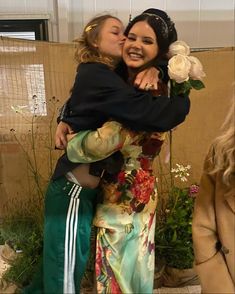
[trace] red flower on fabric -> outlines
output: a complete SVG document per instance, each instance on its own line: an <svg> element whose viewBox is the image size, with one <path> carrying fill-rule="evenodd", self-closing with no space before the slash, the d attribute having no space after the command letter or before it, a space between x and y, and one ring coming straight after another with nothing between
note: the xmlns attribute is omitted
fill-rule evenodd
<svg viewBox="0 0 235 294"><path fill-rule="evenodd" d="M135 179L132 186L130 190L137 200L141 203L147 204L149 202L150 198L151 195L154 189L155 177L153 176L148 172L143 170L144 169L139 169L137 172Z"/></svg>
<svg viewBox="0 0 235 294"><path fill-rule="evenodd" d="M148 251L151 255L152 250L154 253L155 248L155 244L150 241L148 244Z"/></svg>
<svg viewBox="0 0 235 294"><path fill-rule="evenodd" d="M102 264L102 250L100 246L98 244L97 246L96 255L95 268L96 276L100 276L101 272Z"/></svg>
<svg viewBox="0 0 235 294"><path fill-rule="evenodd" d="M124 184L125 182L125 171L121 171L120 173L119 171L118 177L118 181L120 184Z"/></svg>
<svg viewBox="0 0 235 294"><path fill-rule="evenodd" d="M116 277L111 277L111 286L110 284L111 288L110 286L111 290L111 293L116 294L122 294L122 292L115 278Z"/></svg>
<svg viewBox="0 0 235 294"><path fill-rule="evenodd" d="M154 218L155 214L156 213L150 213L149 224L148 225L148 229L150 229L153 223Z"/></svg>
<svg viewBox="0 0 235 294"><path fill-rule="evenodd" d="M151 164L149 159L145 157L141 157L139 160L140 162L141 168L146 171L151 170Z"/></svg>

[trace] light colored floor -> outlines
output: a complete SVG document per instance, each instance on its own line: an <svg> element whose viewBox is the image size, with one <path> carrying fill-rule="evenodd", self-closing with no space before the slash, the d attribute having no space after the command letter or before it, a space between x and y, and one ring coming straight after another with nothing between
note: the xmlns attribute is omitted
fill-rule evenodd
<svg viewBox="0 0 235 294"><path fill-rule="evenodd" d="M169 288L163 287L158 289L154 289L154 290L153 294L200 294L201 292L201 288L198 284L198 286L189 286L181 288ZM81 292L83 293L80 294L94 294L95 292L90 289L91 290L87 289ZM138 294L136 293L131 293L134 294Z"/></svg>
<svg viewBox="0 0 235 294"><path fill-rule="evenodd" d="M9 266L7 263L2 260L1 255L2 246L0 246L0 293L3 294L12 294L14 293L16 288L15 285L6 285L1 279L1 277L3 273Z"/></svg>
<svg viewBox="0 0 235 294"><path fill-rule="evenodd" d="M200 294L201 292L201 288L198 284L198 286L189 286L181 288L166 288L164 287L157 289L154 290L154 294Z"/></svg>
<svg viewBox="0 0 235 294"><path fill-rule="evenodd" d="M154 290L154 294L200 294L201 292L200 286L187 286L189 287L177 288L166 288L164 287L157 289ZM1 245L0 247L0 293L3 294L10 294L14 293L15 287L12 285L8 287L5 287L5 285L1 284L1 279L2 273L10 266L2 260L1 255Z"/></svg>

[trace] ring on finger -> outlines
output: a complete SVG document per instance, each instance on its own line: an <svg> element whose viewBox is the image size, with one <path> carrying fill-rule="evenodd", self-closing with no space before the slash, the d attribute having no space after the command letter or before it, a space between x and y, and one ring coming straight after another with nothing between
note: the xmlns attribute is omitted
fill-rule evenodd
<svg viewBox="0 0 235 294"><path fill-rule="evenodd" d="M146 83L145 88L144 86L144 90L148 91L150 89L151 85L152 84Z"/></svg>
<svg viewBox="0 0 235 294"><path fill-rule="evenodd" d="M153 89L154 85L149 83L146 83L145 88L143 88L147 91L151 89Z"/></svg>

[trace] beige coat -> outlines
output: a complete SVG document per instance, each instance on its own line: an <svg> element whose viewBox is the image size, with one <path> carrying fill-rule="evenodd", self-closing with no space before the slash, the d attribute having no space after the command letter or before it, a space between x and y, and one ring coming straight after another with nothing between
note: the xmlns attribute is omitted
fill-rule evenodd
<svg viewBox="0 0 235 294"><path fill-rule="evenodd" d="M212 147L205 161L204 169L201 180L199 194L196 200L194 212L193 225L193 237L195 257L195 268L200 278L202 289L202 293L227 293L235 293L235 178L234 178L232 187L228 188L222 181L222 175L220 172L214 175L210 175L206 172L213 167L211 161L208 160L211 156L213 148Z"/></svg>

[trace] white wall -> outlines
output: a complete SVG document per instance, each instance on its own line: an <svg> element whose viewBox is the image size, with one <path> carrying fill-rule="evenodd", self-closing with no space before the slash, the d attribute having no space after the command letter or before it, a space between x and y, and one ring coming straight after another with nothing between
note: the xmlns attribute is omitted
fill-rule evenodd
<svg viewBox="0 0 235 294"><path fill-rule="evenodd" d="M49 25L49 32L50 40L64 42L70 41L79 36L84 25L90 18L97 14L107 12L111 13L121 18L125 24L128 22L130 12L134 16L140 13L147 8L153 7L166 10L176 24L180 40L184 39L192 48L221 47L234 46L234 12L235 0L141 0L6 0L0 0L0 13L5 15L14 13L21 14L50 14Z"/></svg>

